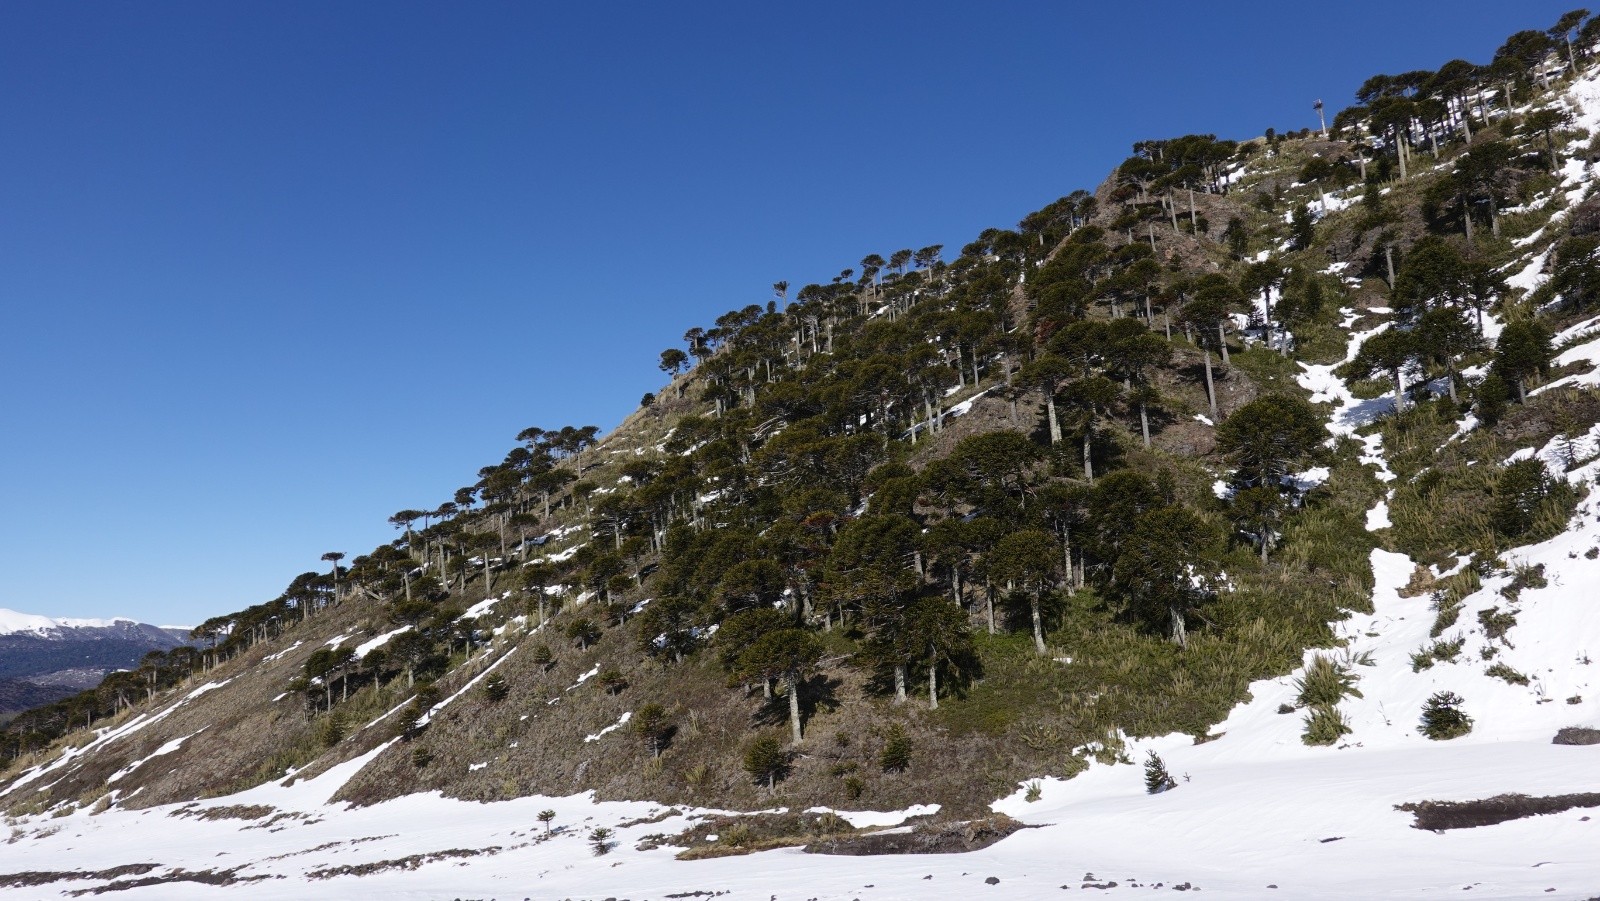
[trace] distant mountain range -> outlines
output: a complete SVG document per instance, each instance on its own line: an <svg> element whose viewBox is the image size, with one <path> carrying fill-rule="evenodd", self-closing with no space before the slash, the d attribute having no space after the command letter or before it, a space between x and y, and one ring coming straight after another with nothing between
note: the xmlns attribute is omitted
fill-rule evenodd
<svg viewBox="0 0 1600 901"><path fill-rule="evenodd" d="M155 626L126 618L104 619L53 618L0 608L0 717L38 706L96 685L108 672L134 667L150 650L167 650L188 643L188 628Z"/></svg>

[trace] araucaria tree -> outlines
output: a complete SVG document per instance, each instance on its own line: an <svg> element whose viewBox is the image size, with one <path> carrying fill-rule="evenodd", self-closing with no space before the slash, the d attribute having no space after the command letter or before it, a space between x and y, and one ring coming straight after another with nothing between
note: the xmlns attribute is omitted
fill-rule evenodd
<svg viewBox="0 0 1600 901"><path fill-rule="evenodd" d="M755 678L782 680L787 691L792 744L799 745L803 740L800 693L804 680L815 670L823 655L822 645L814 635L804 629L787 628L765 634L748 647L741 656L740 671Z"/></svg>
<svg viewBox="0 0 1600 901"><path fill-rule="evenodd" d="M1270 485L1275 487L1288 473L1292 465L1310 455L1326 436L1320 417L1307 401L1290 395L1272 394L1259 398L1240 408L1219 425L1216 432L1218 447L1237 467L1236 481L1247 486Z"/></svg>
<svg viewBox="0 0 1600 901"><path fill-rule="evenodd" d="M1111 582L1116 593L1125 599L1130 612L1136 619L1158 629L1164 624L1172 641L1182 646L1187 643L1187 617L1216 596L1219 571L1217 557L1221 537L1216 527L1182 506L1167 506L1146 512L1136 521L1117 558Z"/></svg>

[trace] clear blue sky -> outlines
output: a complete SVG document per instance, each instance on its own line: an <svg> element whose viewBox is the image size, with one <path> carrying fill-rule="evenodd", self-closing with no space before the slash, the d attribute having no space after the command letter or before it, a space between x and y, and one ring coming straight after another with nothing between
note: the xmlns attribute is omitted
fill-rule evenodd
<svg viewBox="0 0 1600 901"><path fill-rule="evenodd" d="M662 381L655 358L690 326L770 296L770 283L822 281L871 252L963 242L1103 177L1135 140L1204 131L1235 138L1314 124L1313 99L1341 109L1366 75L1435 66L1455 56L1484 62L1511 31L1549 26L1570 2L1178 3L414 3L384 2L4 3L0 20L0 606L53 615L127 615L162 623L189 623L269 599L328 549L360 554L395 535L385 521L396 509L436 505L501 457L523 426L614 425Z"/></svg>

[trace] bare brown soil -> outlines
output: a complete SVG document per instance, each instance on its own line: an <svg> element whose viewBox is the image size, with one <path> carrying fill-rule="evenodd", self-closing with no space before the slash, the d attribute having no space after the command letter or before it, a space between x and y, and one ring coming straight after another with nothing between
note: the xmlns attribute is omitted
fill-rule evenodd
<svg viewBox="0 0 1600 901"><path fill-rule="evenodd" d="M1434 831L1480 827L1532 816L1552 814L1575 808L1600 807L1600 794L1594 792L1538 797L1519 794L1504 794L1485 799L1461 802L1424 801L1397 805L1396 809L1413 813L1415 818L1414 827Z"/></svg>

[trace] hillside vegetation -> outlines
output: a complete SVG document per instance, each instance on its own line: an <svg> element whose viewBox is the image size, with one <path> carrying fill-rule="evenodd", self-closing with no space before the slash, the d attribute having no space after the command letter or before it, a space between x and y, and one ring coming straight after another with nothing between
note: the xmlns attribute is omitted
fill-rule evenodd
<svg viewBox="0 0 1600 901"><path fill-rule="evenodd" d="M669 381L609 436L591 427L532 428L450 499L395 513L396 541L295 577L279 598L202 623L186 646L109 677L99 688L19 716L0 732L12 764L0 799L16 813L183 802L313 775L382 747L338 792L361 805L426 790L475 801L573 793L733 808L822 805L887 810L938 802L947 816L977 815L1026 778L1075 775L1094 762L1127 761L1127 739L1184 732L1204 741L1257 680L1295 671L1308 648L1335 646L1339 621L1372 610L1374 548L1407 554L1419 564L1408 592L1430 594L1441 640L1471 628L1501 638L1515 627L1514 596L1496 618L1457 621L1463 599L1508 566L1504 551L1562 533L1584 491L1560 476L1592 459L1600 406L1580 346L1600 302L1600 201L1588 198L1587 163L1600 157L1591 122L1563 91L1593 65L1600 21L1581 15L1511 37L1490 62L1371 78L1328 127L1233 141L1202 134L1142 142L1101 186L1073 192L964 245L869 254L849 268L728 311L660 355ZM1339 741L1340 670L1330 661L1306 698L1308 743ZM1555 447L1564 465L1516 451Z"/></svg>

